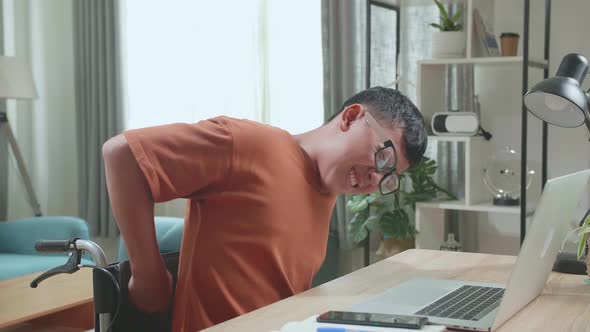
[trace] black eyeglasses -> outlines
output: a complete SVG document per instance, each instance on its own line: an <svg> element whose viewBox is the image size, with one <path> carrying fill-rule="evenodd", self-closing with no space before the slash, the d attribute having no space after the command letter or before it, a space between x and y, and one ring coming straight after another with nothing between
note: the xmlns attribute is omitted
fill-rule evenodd
<svg viewBox="0 0 590 332"><path fill-rule="evenodd" d="M385 173L379 183L379 188L382 195L386 195L394 193L399 190L399 178L395 171L396 171L397 156L395 148L393 144L390 140L384 141L384 147L375 152L375 169L379 172Z"/></svg>
<svg viewBox="0 0 590 332"><path fill-rule="evenodd" d="M385 173L379 183L379 187L381 195L386 195L394 193L399 190L399 178L396 172L397 156L395 147L392 141L387 138L380 126L369 112L365 112L365 118L369 127L376 132L376 133L384 142L383 147L375 152L375 168L377 172Z"/></svg>

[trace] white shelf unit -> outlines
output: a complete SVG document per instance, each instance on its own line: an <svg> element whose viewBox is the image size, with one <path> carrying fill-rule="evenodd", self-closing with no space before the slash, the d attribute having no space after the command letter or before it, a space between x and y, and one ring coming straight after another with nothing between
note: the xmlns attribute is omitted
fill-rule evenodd
<svg viewBox="0 0 590 332"><path fill-rule="evenodd" d="M477 204L468 205L465 201L461 200L454 200L452 201L441 201L418 203L417 205L421 208L432 208L452 210L470 211L479 212L494 212L498 213L519 214L520 212L520 206L496 206L489 202L485 202Z"/></svg>
<svg viewBox="0 0 590 332"><path fill-rule="evenodd" d="M429 149L435 145L443 143L456 143L461 144L465 155L465 163L462 168L464 169L463 179L464 187L464 197L459 197L464 206L469 206L488 201L490 196L482 180L482 173L487 159L477 157L489 154L490 150L490 144L481 136L429 136L428 141ZM429 150L427 150L426 155L429 155Z"/></svg>
<svg viewBox="0 0 590 332"><path fill-rule="evenodd" d="M484 65L487 64L491 65L502 64L513 64L522 65L523 61L523 56L505 56L503 57L482 57L460 58L438 59L431 59L419 60L418 63L420 65L441 65L464 64L480 64ZM548 61L543 59L529 59L529 66L533 67L544 68L548 65Z"/></svg>
<svg viewBox="0 0 590 332"><path fill-rule="evenodd" d="M498 213L512 214L519 215L520 213L520 206L501 206L493 205L492 202L485 202L468 205L462 200L452 200L448 201L434 201L417 203L417 207L421 208L444 209L449 210L470 211L475 212ZM527 212L527 217L531 215L534 211L534 205L528 203Z"/></svg>
<svg viewBox="0 0 590 332"><path fill-rule="evenodd" d="M504 22L503 17L511 17L512 13L505 13L506 4L512 4L517 3L521 6L522 2L517 2L513 0L440 0L444 4L460 4L463 8L463 24L466 38L465 41L465 57L461 59L440 59L422 60L427 63L430 62L451 63L502 63L509 62L518 63L523 61L523 56L489 57L480 37L476 32L474 28L473 17L474 10L477 9L482 18L487 30L494 33L500 48L499 32L503 32L496 28L496 24L503 25ZM537 59L529 57L530 66L536 66L543 67L547 66L547 61L541 58ZM496 15L503 16L497 19ZM500 6L496 5L500 2Z"/></svg>
<svg viewBox="0 0 590 332"><path fill-rule="evenodd" d="M492 196L486 188L482 179L483 171L487 158L482 158L490 154L492 145L481 136L429 136L427 154L436 145L447 143L462 144L461 150L464 154L464 163L461 183L465 187L460 191L464 194L458 200L450 201L439 201L418 203L416 207L415 222L418 233L416 240L416 248L431 249L438 249L444 237L444 228L445 210L470 211L474 212L519 214L519 206L496 206L491 203Z"/></svg>
<svg viewBox="0 0 590 332"><path fill-rule="evenodd" d="M522 68L524 61L523 56L499 57L483 57L483 46L473 30L473 9L478 9L488 27L494 22L494 11L502 9L495 8L497 2L503 3L500 7L505 6L508 0L450 0L445 3L463 3L466 19L466 54L464 58L429 59L417 61L417 105L423 115L429 130L433 113L446 111L445 84L448 65L472 64L476 73L475 78L475 93L481 96L483 125L498 123L487 121L490 117L501 116L511 113L516 118L520 116L522 107L520 85L522 81ZM445 210L452 210L469 212L502 214L502 219L512 220L520 216L520 206L496 206L492 204L492 196L483 183L483 170L490 155L501 147L496 145L505 137L498 137L492 142L487 141L482 137L429 136L429 146L446 142L462 144L464 153L464 196L455 201L445 201L418 203L416 207L415 221L418 232L416 239L416 247L427 249L438 249L444 238ZM529 67L544 68L548 66L548 61L528 58ZM531 204L527 204L527 216L532 214ZM496 107L502 110L505 114L493 114ZM505 86L518 83L515 88ZM520 138L520 131L512 134Z"/></svg>

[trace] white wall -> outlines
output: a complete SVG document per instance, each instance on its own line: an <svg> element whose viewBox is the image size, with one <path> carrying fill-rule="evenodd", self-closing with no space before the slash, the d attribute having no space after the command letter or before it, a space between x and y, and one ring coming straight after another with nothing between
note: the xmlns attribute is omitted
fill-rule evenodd
<svg viewBox="0 0 590 332"><path fill-rule="evenodd" d="M44 215L78 215L77 184L77 154L75 116L72 0L3 0L4 9L5 55L14 55L28 59L32 66L33 74L40 98L32 102L10 102L9 107L9 119L22 152ZM26 193L15 167L9 167L9 183L8 220L32 216L32 211L28 204Z"/></svg>
<svg viewBox="0 0 590 332"><path fill-rule="evenodd" d="M550 76L554 75L563 56L574 51L590 58L590 44L585 34L590 28L590 23L587 19L587 15L590 11L590 1L582 0L552 1L550 47ZM494 74L503 77L500 83L486 88L506 97L485 101L489 105L495 105L493 110L488 107L488 114L484 114L483 121L494 128L494 140L498 149L506 144L520 148L521 111L513 107L519 103L522 89L522 74L514 69L501 69ZM548 177L552 178L580 170L590 168L590 147L588 131L585 126L573 129L566 129L550 125L548 143ZM475 234L478 234L477 241L472 240L467 241L474 250L490 253L515 254L519 251L520 221L518 216L502 214L467 214L462 216L472 222L464 224L474 225L473 219L477 218ZM522 55L522 49L524 1L504 0L497 0L494 15L494 32L496 36L503 32L516 32L520 34L519 55ZM532 0L530 14L530 38L529 51L530 57L543 58L545 0ZM528 119L528 159L540 163L541 159L541 121L529 114ZM530 69L529 74L529 88L543 79L542 69ZM536 185L529 190L528 195L534 197L539 195L540 173ZM584 89L590 88L590 79L583 84ZM488 72L480 73L480 79L492 74Z"/></svg>

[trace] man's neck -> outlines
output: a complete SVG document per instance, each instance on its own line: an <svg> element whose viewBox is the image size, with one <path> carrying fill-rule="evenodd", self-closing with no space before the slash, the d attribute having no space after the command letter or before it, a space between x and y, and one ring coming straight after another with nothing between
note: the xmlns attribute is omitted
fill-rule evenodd
<svg viewBox="0 0 590 332"><path fill-rule="evenodd" d="M321 167L326 167L326 163L330 163L327 159L330 155L329 144L332 144L335 136L332 132L335 129L329 126L332 124L328 124L298 135L294 135L295 140L314 165L321 179L322 176ZM320 180L324 186L323 179Z"/></svg>
<svg viewBox="0 0 590 332"><path fill-rule="evenodd" d="M325 142L329 135L327 133L330 129L328 124L323 126L319 127L301 134L295 135L294 136L295 141L299 144L305 153L317 164L319 157L320 159Z"/></svg>

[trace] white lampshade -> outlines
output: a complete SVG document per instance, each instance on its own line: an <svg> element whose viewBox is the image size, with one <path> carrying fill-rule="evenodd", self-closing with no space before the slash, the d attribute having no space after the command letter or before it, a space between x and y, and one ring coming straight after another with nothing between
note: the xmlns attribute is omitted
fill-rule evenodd
<svg viewBox="0 0 590 332"><path fill-rule="evenodd" d="M0 56L0 98L21 99L36 99L38 96L30 68L26 61L12 56Z"/></svg>

